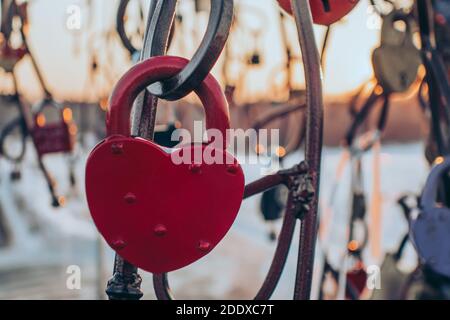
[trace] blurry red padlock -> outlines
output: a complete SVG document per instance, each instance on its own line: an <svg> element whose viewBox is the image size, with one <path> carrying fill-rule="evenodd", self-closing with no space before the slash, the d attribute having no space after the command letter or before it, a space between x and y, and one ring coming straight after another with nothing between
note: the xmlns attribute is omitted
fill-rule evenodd
<svg viewBox="0 0 450 320"><path fill-rule="evenodd" d="M35 147L39 156L42 157L43 155L55 153L67 153L72 151L76 140L76 126L73 122L72 116L72 112L69 108L65 108L56 102L50 99L44 99L33 108L37 111L34 114L34 125L31 133ZM55 119L49 121L45 114L46 110L51 110Z"/></svg>
<svg viewBox="0 0 450 320"><path fill-rule="evenodd" d="M355 267L351 270L347 272L347 279L348 285L347 283L346 298L349 299L359 299L361 295L367 287L367 280L368 276L363 263L361 262L356 263Z"/></svg>
<svg viewBox="0 0 450 320"><path fill-rule="evenodd" d="M315 24L323 25L328 26L338 21L348 14L354 7L358 4L359 0L310 0L310 3L313 20ZM291 5L291 0L277 0L280 6L287 12L292 15L293 11Z"/></svg>
<svg viewBox="0 0 450 320"><path fill-rule="evenodd" d="M27 51L25 47L24 46L17 48L12 48L9 44L6 40L0 43L0 68L1 68L6 72L12 72L17 63L26 55Z"/></svg>
<svg viewBox="0 0 450 320"><path fill-rule="evenodd" d="M149 59L135 66L122 77L112 94L107 119L108 137L95 148L89 157L86 168L86 193L91 214L98 229L110 246L124 258L140 268L153 273L169 272L191 264L209 253L221 240L231 228L241 205L244 187L244 178L242 170L236 159L225 150L226 143L220 148L216 134L214 141L206 144L184 144L181 148L169 149L143 139L130 137L130 114L134 101L139 93L152 83L175 76L187 65L188 61L182 58L163 56ZM214 129L225 137L230 124L227 102L217 81L210 74L195 91L204 105L207 129ZM206 164L204 160L176 163L174 159L189 154L204 154L209 149L216 159L228 160L224 162Z"/></svg>

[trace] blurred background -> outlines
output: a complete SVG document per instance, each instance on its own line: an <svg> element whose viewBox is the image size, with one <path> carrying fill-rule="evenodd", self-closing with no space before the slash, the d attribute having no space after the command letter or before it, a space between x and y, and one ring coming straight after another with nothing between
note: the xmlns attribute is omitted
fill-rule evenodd
<svg viewBox="0 0 450 320"><path fill-rule="evenodd" d="M84 193L84 166L89 152L105 135L104 117L109 95L120 76L133 65L133 56L124 46L117 31L118 0L31 0L27 2L27 26L24 30L30 55L25 55L14 67L14 76L0 67L0 128L4 128L21 113L15 93L20 93L20 104L33 107L49 95L62 106L64 122L70 123L77 142L73 152L43 156L43 162L56 184L55 188L60 207L53 208L46 180L30 139L25 142L28 148L21 161L10 161L3 156L0 160L0 299L104 299L106 282L111 276L114 255L98 234L91 220ZM294 19L281 12L275 0L235 0L235 21L228 45L213 73L227 90L233 127L246 129L253 127L255 119L278 107L304 102L304 76ZM330 29L323 64L325 111L324 152L321 191L321 213L333 211L326 237L322 238L317 249L317 267L323 263L323 251L328 253L330 262L339 265L340 258L347 249L346 236L350 203L350 167L342 165L342 141L352 119L349 110L350 99L366 85L359 98L363 100L374 86L371 52L379 45L381 19L367 0L362 0L350 14ZM364 185L371 219L379 219L374 233L381 235L370 239L371 250L365 254L365 264L381 265L384 253L397 247L408 227L397 199L405 193L419 194L426 178L428 167L424 154L424 138L428 133L428 122L417 100L417 92L425 71L420 69L415 83L407 92L392 96L388 121L380 146L363 155ZM231 231L214 252L198 262L170 275L172 290L180 298L251 298L260 286L269 267L276 244L272 238L280 229L281 221L267 222L261 212L261 194L244 202L237 220ZM209 12L190 0L181 0L178 7L174 39L168 53L186 57L191 57L201 40L208 21ZM282 145L277 152L287 168L303 159L302 146L289 151L288 146L302 135L303 113L297 112L270 125L281 130ZM173 103L162 102L158 112L158 124L173 123L191 130L193 121L203 118L195 96ZM141 47L149 1L131 0L123 16L124 29L136 48ZM292 250L274 299L291 299L298 249L295 234ZM20 154L22 146L20 132L16 132L3 142L11 153ZM414 269L416 262L415 252L408 246L401 266L405 272ZM144 299L154 299L151 275L142 272ZM243 165L247 182L257 179L261 173L259 165ZM315 26L316 39L320 48L328 31L325 27ZM80 271L81 286L73 288L73 276ZM12 39L20 36L20 21L15 24ZM373 127L377 117L370 117L365 126ZM399 1L401 6L409 7L413 1ZM313 296L318 297L317 280ZM36 117L37 122L47 119Z"/></svg>

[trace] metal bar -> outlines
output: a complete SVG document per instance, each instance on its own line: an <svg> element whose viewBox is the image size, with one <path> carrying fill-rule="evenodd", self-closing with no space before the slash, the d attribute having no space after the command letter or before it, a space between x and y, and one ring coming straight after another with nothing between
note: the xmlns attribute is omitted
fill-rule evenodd
<svg viewBox="0 0 450 320"><path fill-rule="evenodd" d="M286 178L277 173L278 174L270 175L266 176L245 186L244 194L243 198L246 199L253 196L254 195L261 193L267 190L275 187L286 182Z"/></svg>
<svg viewBox="0 0 450 320"><path fill-rule="evenodd" d="M202 82L212 69L219 57L227 40L232 25L234 4L233 0L211 0L211 9L209 21L206 33L201 43L199 48L190 61L190 63L176 76L162 82L157 82L150 86L151 93L159 97L172 101L180 99L187 95Z"/></svg>
<svg viewBox="0 0 450 320"><path fill-rule="evenodd" d="M150 5L147 25L144 37L144 43L140 58L140 62L153 56L162 55L166 53L170 31L173 22L177 0L152 0ZM143 296L140 287L141 283L137 268L117 254L116 254L113 274L113 278L109 281L107 291L110 299L124 298L131 299L139 299ZM151 95L146 90L139 95L134 106L134 112L132 118L132 135L139 136L153 141L158 99ZM131 293L127 288L132 287ZM155 32L158 27L159 31ZM163 29L159 29L162 25Z"/></svg>
<svg viewBox="0 0 450 320"><path fill-rule="evenodd" d="M306 108L306 104L297 104L291 105L287 104L277 108L277 109L271 112L263 118L259 119L253 126L255 130L258 130L265 126L271 122L277 120L281 118L282 119L288 116L297 111L300 111Z"/></svg>
<svg viewBox="0 0 450 320"><path fill-rule="evenodd" d="M139 61L143 61L151 57L162 55L166 54L170 32L174 19L177 0L153 0L150 5L148 21L144 38L144 44ZM141 137L146 139L153 140L158 101L157 97L153 96L146 90L139 95L135 104L132 119L132 135Z"/></svg>
<svg viewBox="0 0 450 320"><path fill-rule="evenodd" d="M314 195L309 207L308 211L301 222L299 245L298 263L294 293L294 299L299 299L306 300L310 298L317 230L317 217L318 201L320 178L320 170L322 149L323 123L323 106L320 57L314 35L310 4L308 0L297 0L292 3L303 59L305 70L307 114L307 123L305 156L309 169L312 180L312 185L314 189Z"/></svg>

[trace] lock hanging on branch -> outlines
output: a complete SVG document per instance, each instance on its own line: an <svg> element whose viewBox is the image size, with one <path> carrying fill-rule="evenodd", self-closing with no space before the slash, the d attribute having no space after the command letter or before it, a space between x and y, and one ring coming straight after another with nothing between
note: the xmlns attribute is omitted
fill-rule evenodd
<svg viewBox="0 0 450 320"><path fill-rule="evenodd" d="M386 94L395 93L401 93L407 91L417 78L418 70L422 62L420 51L415 46L413 42L413 33L412 18L400 10L394 10L383 18L383 22L381 32L381 45L373 51L372 61L375 75L378 82ZM399 30L396 26L396 22L403 22L404 30Z"/></svg>
<svg viewBox="0 0 450 320"><path fill-rule="evenodd" d="M34 115L34 125L31 133L38 155L41 157L47 154L58 153L68 153L72 152L75 144L77 128L72 117L72 112L69 108L65 108L61 105L53 100L49 99L44 99L33 108L37 110ZM44 112L51 108L56 112L56 121L52 122L48 122Z"/></svg>
<svg viewBox="0 0 450 320"><path fill-rule="evenodd" d="M27 53L27 49L23 46L16 48L12 48L5 39L2 43L0 39L0 67L7 73L13 72L14 68L17 64Z"/></svg>
<svg viewBox="0 0 450 320"><path fill-rule="evenodd" d="M340 20L352 11L354 7L358 4L359 0L310 0L311 12L312 12L313 22L316 24L328 26ZM291 0L277 0L280 6L287 12L292 15L293 13L291 5Z"/></svg>
<svg viewBox="0 0 450 320"><path fill-rule="evenodd" d="M186 144L176 149L166 149L148 140L130 137L130 114L134 101L140 92L153 83L176 75L187 65L188 60L177 57L161 56L146 60L137 65L124 75L113 91L107 116L107 138L95 147L89 157L86 168L86 191L89 208L96 226L107 242L119 255L141 269L157 274L182 268L205 256L218 244L232 226L240 207L244 190L244 177L242 169L236 159L226 151L226 144L215 140L204 144ZM195 91L202 102L205 110L207 129L213 129L225 137L230 124L227 102L219 83L209 74ZM183 157L187 154L206 154L214 154L214 159L223 159L223 163L215 162L211 164L197 160L175 164L172 157Z"/></svg>
<svg viewBox="0 0 450 320"><path fill-rule="evenodd" d="M425 185L420 201L420 208L421 212L415 217L411 217L411 221L410 234L421 261L426 266L438 274L450 278L450 209L444 204L437 201L439 188L443 178L447 175L450 170L450 158L445 158L441 163L437 164L432 168Z"/></svg>

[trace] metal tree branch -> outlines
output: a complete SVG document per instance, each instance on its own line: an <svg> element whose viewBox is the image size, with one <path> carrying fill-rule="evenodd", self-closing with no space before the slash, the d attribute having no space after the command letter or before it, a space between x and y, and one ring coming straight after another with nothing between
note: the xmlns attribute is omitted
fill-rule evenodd
<svg viewBox="0 0 450 320"><path fill-rule="evenodd" d="M308 211L305 215L301 222L300 241L297 273L295 285L294 299L299 299L306 300L310 298L317 228L317 217L318 201L320 178L320 169L322 148L323 118L322 79L321 74L320 59L314 35L313 28L310 5L308 0L297 0L292 2L305 69L307 116L307 122L305 156L306 161L309 167L310 173L312 180L312 187L315 192Z"/></svg>

